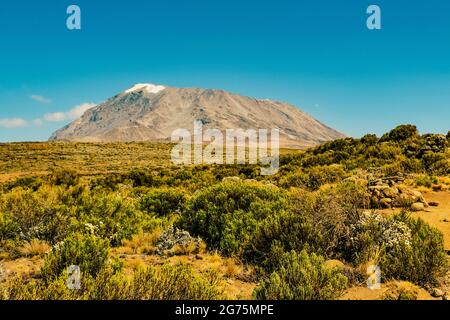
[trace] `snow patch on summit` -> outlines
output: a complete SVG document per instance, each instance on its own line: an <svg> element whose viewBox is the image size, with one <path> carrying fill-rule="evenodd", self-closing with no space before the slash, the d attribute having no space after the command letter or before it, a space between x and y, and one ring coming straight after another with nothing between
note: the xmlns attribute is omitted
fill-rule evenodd
<svg viewBox="0 0 450 320"><path fill-rule="evenodd" d="M167 88L165 87L160 85L148 84L136 84L131 88L125 91L125 93L129 93L137 91L141 91L143 90L147 92L147 93L151 93L155 94Z"/></svg>

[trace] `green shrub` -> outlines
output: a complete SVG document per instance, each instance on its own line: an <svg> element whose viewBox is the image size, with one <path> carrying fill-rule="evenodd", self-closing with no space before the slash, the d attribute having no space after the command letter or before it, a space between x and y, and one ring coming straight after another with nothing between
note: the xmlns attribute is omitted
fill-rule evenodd
<svg viewBox="0 0 450 320"><path fill-rule="evenodd" d="M419 187L420 186L424 187L431 188L433 184L437 184L438 183L438 179L436 177L432 177L427 175L420 175L416 177L414 181L415 186Z"/></svg>
<svg viewBox="0 0 450 320"><path fill-rule="evenodd" d="M160 177L156 174L142 169L132 169L128 175L128 180L129 178L132 182L134 187L145 186L152 187L156 187L160 185L161 185L161 181Z"/></svg>
<svg viewBox="0 0 450 320"><path fill-rule="evenodd" d="M312 224L312 219L303 213L298 213L290 211L282 211L280 212L275 212L260 223L254 235L245 250L245 257L247 261L251 261L254 264L260 266L266 271L272 270L279 260L279 252L286 252L294 250L299 252L306 248L321 251L322 235L317 231L316 226Z"/></svg>
<svg viewBox="0 0 450 320"><path fill-rule="evenodd" d="M386 164L382 166L381 171L384 176L393 176L401 174L403 170L402 169L401 163L397 162L390 164Z"/></svg>
<svg viewBox="0 0 450 320"><path fill-rule="evenodd" d="M324 266L324 259L314 254L309 255L305 250L300 253L292 251L281 257L278 268L266 279L261 282L254 292L254 298L262 300L329 300L334 299L340 295L347 288L348 280L339 269L330 269Z"/></svg>
<svg viewBox="0 0 450 320"><path fill-rule="evenodd" d="M401 169L402 172L413 173L420 173L424 171L424 169L422 161L416 158L404 158L406 159L402 159L400 163Z"/></svg>
<svg viewBox="0 0 450 320"><path fill-rule="evenodd" d="M377 144L379 140L377 136L374 134L367 134L361 138L361 143L362 143L368 146L372 146Z"/></svg>
<svg viewBox="0 0 450 320"><path fill-rule="evenodd" d="M185 210L178 224L180 228L187 230L193 235L199 236L207 243L209 247L221 250L225 255L240 254L247 245L255 233L258 224L267 217L278 211L285 210L287 206L286 197L278 188L257 183L247 182L224 182L213 186L203 189L188 202Z"/></svg>
<svg viewBox="0 0 450 320"><path fill-rule="evenodd" d="M254 234L245 251L245 258L268 271L278 258L273 256L273 248L277 247L286 252L293 250L299 252L304 249L312 250L329 258L346 260L350 262L357 262L360 256L367 255L366 251L372 250L369 244L354 246L351 240L355 233L355 225L362 215L362 208L367 207L368 200L365 188L349 182L339 184L332 188L315 193L294 190L288 195L289 206L283 210L272 214L260 222ZM370 234L369 230L365 231Z"/></svg>
<svg viewBox="0 0 450 320"><path fill-rule="evenodd" d="M64 238L71 228L71 209L60 201L63 191L58 187L53 187L44 185L36 191L29 189L16 188L0 197L0 228L0 235L1 239L11 239L15 238L28 241L34 239L39 239L54 243Z"/></svg>
<svg viewBox="0 0 450 320"><path fill-rule="evenodd" d="M222 290L218 285L217 275L211 272L203 274L196 274L188 265L166 265L159 268L152 267L140 268L135 271L131 279L121 273L115 271L111 268L101 268L94 277L90 274L82 274L80 281L80 289L74 290L69 289L66 284L68 276L65 270L57 277L53 278L49 281L43 281L39 279L25 279L21 277L16 277L10 280L0 288L0 299L19 300L207 300L220 299L222 295Z"/></svg>
<svg viewBox="0 0 450 320"><path fill-rule="evenodd" d="M400 125L395 128L385 135L382 138L383 141L394 141L399 142L407 140L418 136L419 135L417 127L413 125L408 124L406 125Z"/></svg>
<svg viewBox="0 0 450 320"><path fill-rule="evenodd" d="M11 182L5 184L4 187L5 190L9 191L15 188L19 187L32 189L34 191L38 190L42 185L45 182L39 177L22 177L24 178L19 178Z"/></svg>
<svg viewBox="0 0 450 320"><path fill-rule="evenodd" d="M131 239L132 235L137 234L142 227L152 217L148 217L136 208L137 206L133 199L116 193L101 192L99 193L93 193L84 195L76 209L77 210L78 230L81 231L83 230L88 233L92 233L102 238L108 239L113 246L117 246L121 244L123 239Z"/></svg>
<svg viewBox="0 0 450 320"><path fill-rule="evenodd" d="M301 169L291 174L289 174L282 178L280 182L281 186L286 187L301 187L306 188L311 190L315 190L319 189L323 185L329 183L333 183L342 180L347 175L344 169L341 165L331 165L329 166L322 166L309 168L306 170Z"/></svg>
<svg viewBox="0 0 450 320"><path fill-rule="evenodd" d="M353 230L353 226L362 214L362 210L368 206L368 196L365 188L350 182L347 182L339 184L332 188L310 195L299 194L293 201L293 205L295 212L308 216L313 226L316 234L315 238L318 244L321 253L330 258L341 259L352 262L355 256L355 249L351 245L350 240Z"/></svg>
<svg viewBox="0 0 450 320"><path fill-rule="evenodd" d="M79 176L77 172L75 170L65 168L67 169L58 169L53 172L50 177L53 184L56 185L74 186L78 184L79 180Z"/></svg>
<svg viewBox="0 0 450 320"><path fill-rule="evenodd" d="M202 275L195 274L191 267L184 265L178 265L174 266L164 266L158 269L151 267L144 269L140 269L135 273L129 290L128 299L137 300L206 300L219 299L221 295L221 291L217 285L218 281L217 274L209 273Z"/></svg>
<svg viewBox="0 0 450 320"><path fill-rule="evenodd" d="M411 239L407 241L399 241L384 249L384 251L380 258L379 264L385 277L390 278L409 281L419 285L431 285L436 284L438 278L445 274L447 266L446 255L444 249L443 235L440 231L430 226L421 219L412 219L407 214L403 213L393 217L397 221L406 224L411 232Z"/></svg>
<svg viewBox="0 0 450 320"><path fill-rule="evenodd" d="M142 211L147 213L154 214L161 216L165 216L177 212L181 212L182 209L186 201L186 193L179 189L173 189L163 188L161 189L154 189L143 195L140 201L140 206Z"/></svg>
<svg viewBox="0 0 450 320"><path fill-rule="evenodd" d="M41 272L42 276L47 280L54 280L60 276L68 267L74 265L79 267L82 274L86 274L95 277L101 270L107 266L108 260L109 241L93 236L75 233L53 247L51 251L46 257Z"/></svg>

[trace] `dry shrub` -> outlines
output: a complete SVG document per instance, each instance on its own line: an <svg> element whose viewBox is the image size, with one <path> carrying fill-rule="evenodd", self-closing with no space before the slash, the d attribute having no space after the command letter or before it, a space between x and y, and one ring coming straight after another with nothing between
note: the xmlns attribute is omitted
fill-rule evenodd
<svg viewBox="0 0 450 320"><path fill-rule="evenodd" d="M197 247L196 243L192 242L191 242L184 244L180 244L176 245L170 250L170 254L175 255L190 255L194 253L197 253Z"/></svg>
<svg viewBox="0 0 450 320"><path fill-rule="evenodd" d="M41 240L35 239L32 240L27 242L22 246L18 249L19 253L23 256L28 257L38 256L42 256L44 255L51 250L51 246L46 242Z"/></svg>
<svg viewBox="0 0 450 320"><path fill-rule="evenodd" d="M235 260L231 258L227 258L224 262L225 273L224 271L224 273L225 277L230 278L234 278L239 274L241 273L242 269L236 262Z"/></svg>
<svg viewBox="0 0 450 320"><path fill-rule="evenodd" d="M127 267L133 270L137 270L137 269L145 266L145 262L137 257L133 257L133 259L129 259L123 264Z"/></svg>
<svg viewBox="0 0 450 320"><path fill-rule="evenodd" d="M136 254L146 253L150 253L154 252L157 241L162 232L162 230L158 228L149 233L145 233L142 231L137 234L133 236L131 240L123 240L123 246L131 249L132 252Z"/></svg>

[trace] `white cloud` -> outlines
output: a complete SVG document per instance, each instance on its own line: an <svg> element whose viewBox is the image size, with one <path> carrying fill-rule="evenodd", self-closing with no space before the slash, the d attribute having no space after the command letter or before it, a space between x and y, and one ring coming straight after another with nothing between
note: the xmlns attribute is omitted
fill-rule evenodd
<svg viewBox="0 0 450 320"><path fill-rule="evenodd" d="M92 108L96 106L96 104L92 103L84 103L79 105L78 105L66 112L61 112L49 113L44 115L44 120L47 121L52 122L56 122L68 120L73 120L78 118L82 116L87 110Z"/></svg>
<svg viewBox="0 0 450 320"><path fill-rule="evenodd" d="M52 103L52 99L44 97L45 96L37 95L31 95L30 98L31 99L37 102L45 104L49 104Z"/></svg>
<svg viewBox="0 0 450 320"><path fill-rule="evenodd" d="M37 119L32 120L33 124L38 127L42 126L43 122L42 119L37 118Z"/></svg>
<svg viewBox="0 0 450 320"><path fill-rule="evenodd" d="M66 112L59 112L49 113L45 114L42 118L36 118L29 121L38 128L44 124L44 121L51 122L57 122L77 119L83 115L86 111L96 106L96 104L92 103L83 103L78 105ZM5 128L16 128L28 126L30 124L27 120L20 118L0 118L0 127Z"/></svg>
<svg viewBox="0 0 450 320"><path fill-rule="evenodd" d="M82 104L77 106L72 109L68 112L68 115L70 119L76 119L80 117L88 110L96 106L96 104L90 103L84 103Z"/></svg>
<svg viewBox="0 0 450 320"><path fill-rule="evenodd" d="M9 128L15 128L24 127L28 125L27 121L21 118L10 118L8 119L0 119L0 127Z"/></svg>
<svg viewBox="0 0 450 320"><path fill-rule="evenodd" d="M49 113L44 115L44 119L45 121L54 122L62 121L66 120L66 114L62 112L57 112L53 113Z"/></svg>

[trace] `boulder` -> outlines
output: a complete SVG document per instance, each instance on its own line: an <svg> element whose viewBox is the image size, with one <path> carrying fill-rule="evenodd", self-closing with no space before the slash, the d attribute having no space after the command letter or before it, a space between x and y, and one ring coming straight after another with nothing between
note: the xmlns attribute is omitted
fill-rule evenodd
<svg viewBox="0 0 450 320"><path fill-rule="evenodd" d="M388 198L395 198L399 193L398 189L394 187L391 187L383 189L383 194Z"/></svg>
<svg viewBox="0 0 450 320"><path fill-rule="evenodd" d="M438 297L443 297L445 293L440 289L438 288L433 288L430 293L432 296L437 298Z"/></svg>
<svg viewBox="0 0 450 320"><path fill-rule="evenodd" d="M425 207L423 203L419 202L416 202L411 205L411 210L414 211L424 211Z"/></svg>
<svg viewBox="0 0 450 320"><path fill-rule="evenodd" d="M186 246L191 245L197 250L200 248L202 241L200 238L195 238L190 235L188 231L182 230L175 228L171 227L165 231L161 234L157 241L156 247L157 247L156 253L160 255L164 255L168 253L172 249L177 246Z"/></svg>
<svg viewBox="0 0 450 320"><path fill-rule="evenodd" d="M414 198L414 201L417 202L424 202L424 200L423 196L421 192L415 190L411 190L410 193Z"/></svg>

